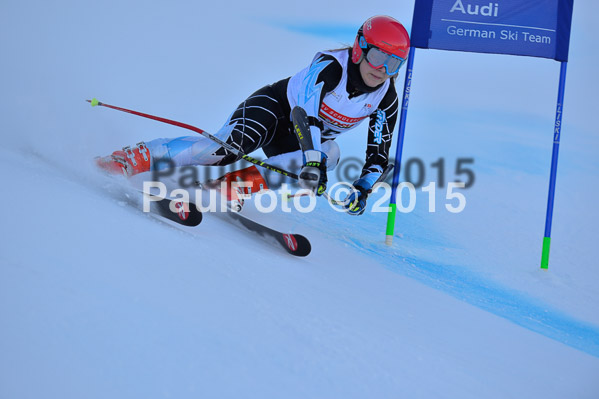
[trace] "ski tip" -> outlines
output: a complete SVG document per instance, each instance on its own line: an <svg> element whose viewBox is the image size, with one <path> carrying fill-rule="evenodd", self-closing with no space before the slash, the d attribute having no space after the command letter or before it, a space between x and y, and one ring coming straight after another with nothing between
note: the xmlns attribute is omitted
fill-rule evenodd
<svg viewBox="0 0 599 399"><path fill-rule="evenodd" d="M96 98L92 98L91 100L85 100L90 103L92 107L97 106L101 104Z"/></svg>

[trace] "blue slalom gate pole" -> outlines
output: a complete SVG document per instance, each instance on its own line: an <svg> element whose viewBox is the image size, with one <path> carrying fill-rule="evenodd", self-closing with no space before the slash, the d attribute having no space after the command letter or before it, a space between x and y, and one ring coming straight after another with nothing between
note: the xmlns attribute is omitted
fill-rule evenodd
<svg viewBox="0 0 599 399"><path fill-rule="evenodd" d="M554 131L553 148L550 179L546 217L545 230L543 242L541 266L542 269L548 269L549 256L551 239L551 232L555 190L558 158L560 140L562 124L563 103L565 90L565 86L567 66L567 62L561 62L560 78L557 105Z"/></svg>
<svg viewBox="0 0 599 399"><path fill-rule="evenodd" d="M411 85L415 48L411 46L409 53L402 100L402 105L400 117L399 134L396 146L396 154L391 196L389 206L385 243L388 245L392 244L394 232L396 212L396 193L400 174L402 153L405 130Z"/></svg>

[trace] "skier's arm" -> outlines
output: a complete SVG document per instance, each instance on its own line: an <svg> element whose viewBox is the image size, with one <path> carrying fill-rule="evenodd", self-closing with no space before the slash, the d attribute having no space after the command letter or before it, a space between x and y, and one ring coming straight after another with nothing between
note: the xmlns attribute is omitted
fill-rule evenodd
<svg viewBox="0 0 599 399"><path fill-rule="evenodd" d="M391 84L385 96L374 113L371 113L368 132L368 140L366 152L366 161L361 174L360 178L368 180L370 182L375 182L387 166L389 161L389 153L393 132L397 119L399 102L395 88L393 84Z"/></svg>
<svg viewBox="0 0 599 399"><path fill-rule="evenodd" d="M331 55L322 55L312 63L309 70L301 84L297 101L297 105L303 108L306 112L308 116L317 119L322 102L326 94L330 92L339 84L342 74L342 67L338 61ZM320 152L321 148L321 130L318 126L310 126L314 149Z"/></svg>
<svg viewBox="0 0 599 399"><path fill-rule="evenodd" d="M375 112L371 114L368 135L368 144L366 152L366 162L363 168L360 178L353 183L353 189L348 196L346 200L349 215L360 215L365 211L367 198L373 186L389 163L389 151L392 138L392 134L396 123L398 111L398 99L394 86L390 85L388 91Z"/></svg>

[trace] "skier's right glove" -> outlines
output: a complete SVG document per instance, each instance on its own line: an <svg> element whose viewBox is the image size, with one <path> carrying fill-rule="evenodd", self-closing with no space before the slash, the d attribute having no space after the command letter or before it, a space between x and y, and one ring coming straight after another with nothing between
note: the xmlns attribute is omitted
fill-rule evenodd
<svg viewBox="0 0 599 399"><path fill-rule="evenodd" d="M299 184L301 188L307 189L313 191L318 196L322 195L326 190L327 182L327 174L326 165L327 157L325 153L315 150L308 150L303 153L303 166L299 175Z"/></svg>
<svg viewBox="0 0 599 399"><path fill-rule="evenodd" d="M362 178L355 181L351 190L345 200L346 205L345 206L348 210L348 214L357 216L363 214L366 208L366 202L369 195L372 191L371 185L366 179L362 179Z"/></svg>

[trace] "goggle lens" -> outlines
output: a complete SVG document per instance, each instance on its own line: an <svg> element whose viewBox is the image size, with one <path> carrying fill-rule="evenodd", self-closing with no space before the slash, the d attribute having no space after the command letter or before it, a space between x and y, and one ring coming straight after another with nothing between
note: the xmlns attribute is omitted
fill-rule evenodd
<svg viewBox="0 0 599 399"><path fill-rule="evenodd" d="M397 56L386 53L376 47L370 47L366 54L366 59L370 66L376 69L380 68L385 65L386 74L390 75L395 75L399 70L406 60L405 58L401 58Z"/></svg>

